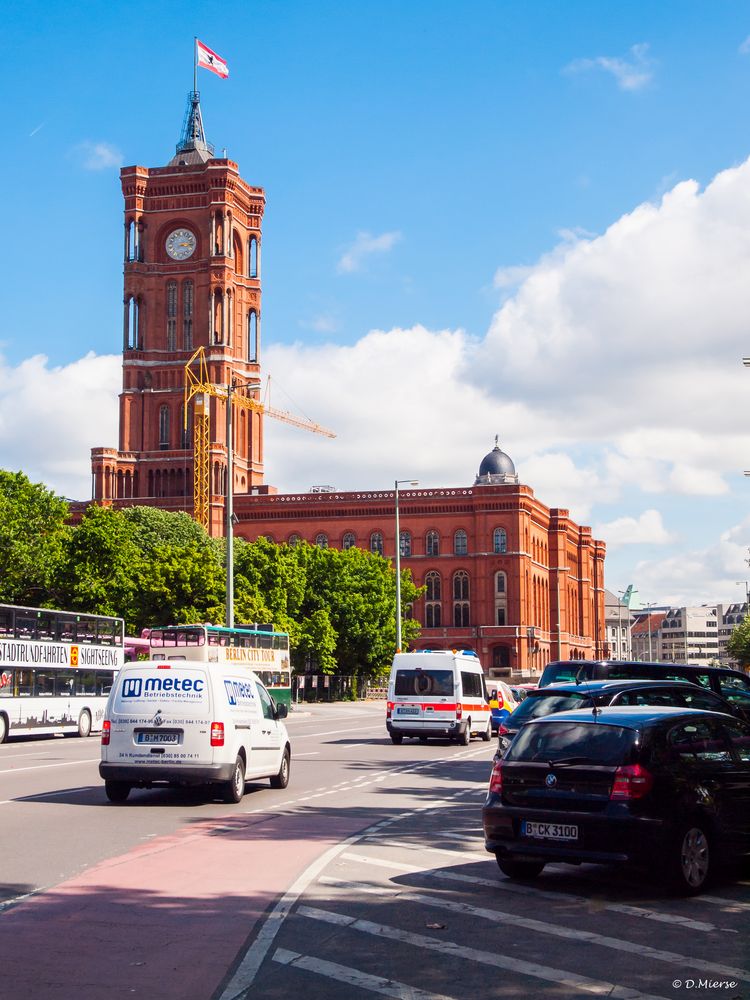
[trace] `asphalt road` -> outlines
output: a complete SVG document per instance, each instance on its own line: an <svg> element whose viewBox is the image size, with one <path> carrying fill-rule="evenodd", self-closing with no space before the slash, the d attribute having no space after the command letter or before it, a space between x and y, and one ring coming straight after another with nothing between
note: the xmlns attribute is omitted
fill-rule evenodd
<svg viewBox="0 0 750 1000"><path fill-rule="evenodd" d="M574 869L551 865L533 886L507 881L483 847L480 816L492 747L477 740L467 747L409 741L395 748L385 734L382 704L338 705L295 711L288 722L293 745L292 781L284 791L253 783L237 807L171 791L135 791L124 805L107 804L97 772L98 741L74 739L16 742L0 747L0 812L4 849L0 854L0 996L9 1000L140 997L156 1000L234 1000L239 997L353 1000L383 996L414 1000L431 998L582 997L750 997L750 882L744 872L694 900L674 899L642 878L591 866Z"/></svg>

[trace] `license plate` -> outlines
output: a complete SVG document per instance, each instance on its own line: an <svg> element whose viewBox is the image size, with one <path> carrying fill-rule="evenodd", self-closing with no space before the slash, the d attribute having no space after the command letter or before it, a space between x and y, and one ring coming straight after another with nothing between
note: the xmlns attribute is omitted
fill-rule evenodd
<svg viewBox="0 0 750 1000"><path fill-rule="evenodd" d="M419 715L420 711L419 707L399 707L397 710L398 714L403 715Z"/></svg>
<svg viewBox="0 0 750 1000"><path fill-rule="evenodd" d="M578 825L527 821L523 821L521 825L521 832L523 836L539 839L562 840L578 840Z"/></svg>
<svg viewBox="0 0 750 1000"><path fill-rule="evenodd" d="M139 732L137 735L137 744L175 744L179 743L179 734L175 732Z"/></svg>

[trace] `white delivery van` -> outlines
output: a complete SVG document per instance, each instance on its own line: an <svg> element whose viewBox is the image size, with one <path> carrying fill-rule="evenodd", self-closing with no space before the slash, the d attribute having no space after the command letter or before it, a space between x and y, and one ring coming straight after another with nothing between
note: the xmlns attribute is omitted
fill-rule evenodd
<svg viewBox="0 0 750 1000"><path fill-rule="evenodd" d="M132 788L162 785L219 785L226 802L239 802L244 793L246 779L270 778L272 787L285 788L289 782L291 753L290 742L283 720L288 713L286 705L277 706L257 676L244 664L211 664L178 660L127 663L116 675L108 701L102 734L99 772L105 783L106 796L113 802L124 802Z"/></svg>
<svg viewBox="0 0 750 1000"><path fill-rule="evenodd" d="M437 650L395 654L391 670L387 694L387 729L394 744L400 744L405 736L418 737L423 743L430 737L450 738L467 745L473 733L477 733L487 742L491 736L491 711L486 692L483 670L478 657L473 651Z"/></svg>

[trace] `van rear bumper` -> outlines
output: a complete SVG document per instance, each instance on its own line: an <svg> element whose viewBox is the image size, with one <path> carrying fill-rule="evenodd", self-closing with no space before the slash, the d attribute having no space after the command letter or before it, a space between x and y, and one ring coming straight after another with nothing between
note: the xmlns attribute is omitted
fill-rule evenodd
<svg viewBox="0 0 750 1000"><path fill-rule="evenodd" d="M126 782L135 787L148 787L154 784L195 785L230 781L234 772L234 763L195 766L189 765L130 765L101 762L99 766L99 774L104 780Z"/></svg>
<svg viewBox="0 0 750 1000"><path fill-rule="evenodd" d="M390 718L386 722L387 732L409 737L430 736L436 737L453 738L464 733L467 726L468 720L448 722L436 722L427 720L423 722L414 721L410 722L401 721L393 722Z"/></svg>

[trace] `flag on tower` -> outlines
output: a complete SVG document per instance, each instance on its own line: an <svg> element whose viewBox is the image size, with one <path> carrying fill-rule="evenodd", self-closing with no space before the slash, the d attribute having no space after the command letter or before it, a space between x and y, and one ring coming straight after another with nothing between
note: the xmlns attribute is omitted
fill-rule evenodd
<svg viewBox="0 0 750 1000"><path fill-rule="evenodd" d="M197 53L197 61L198 65L209 70L224 79L228 77L229 73L228 67L226 63L221 57L200 41L196 39Z"/></svg>

